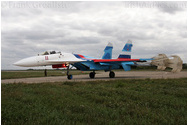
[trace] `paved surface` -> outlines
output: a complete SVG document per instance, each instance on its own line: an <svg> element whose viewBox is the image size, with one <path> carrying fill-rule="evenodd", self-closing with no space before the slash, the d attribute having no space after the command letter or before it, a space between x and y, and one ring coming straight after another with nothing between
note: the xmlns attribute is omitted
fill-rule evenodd
<svg viewBox="0 0 188 126"><path fill-rule="evenodd" d="M121 71L123 72L115 72L116 76L115 78L109 78L109 72L102 72L98 74L96 74L95 79L91 79L90 80L89 75L74 75L72 80L68 80L66 76L48 77L43 77L31 78L13 79L9 79L1 80L1 83L7 83L5 84L12 83L22 83L20 82L27 83L34 83L51 82L56 82L73 81L71 82L78 81L90 81L103 80L107 80L124 79L146 79L148 78L153 79L157 79L161 78L165 79L172 78L186 78L187 76L187 71L182 71L179 73L175 73L160 71L133 71L125 72Z"/></svg>

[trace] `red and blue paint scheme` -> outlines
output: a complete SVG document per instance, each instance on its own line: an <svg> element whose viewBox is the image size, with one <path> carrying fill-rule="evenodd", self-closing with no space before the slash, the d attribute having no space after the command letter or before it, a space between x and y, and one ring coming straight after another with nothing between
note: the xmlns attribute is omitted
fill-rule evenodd
<svg viewBox="0 0 188 126"><path fill-rule="evenodd" d="M83 60L86 60L82 62L78 62L73 64L71 64L79 70L86 71L92 71L101 70L110 71L116 69L122 69L122 68L126 71L127 71L131 70L131 66L134 65L136 65L136 62L145 62L147 60L153 60L151 59L132 59L126 58L110 59L100 59L90 58L86 58L86 56L78 54L74 54L75 56L76 57Z"/></svg>
<svg viewBox="0 0 188 126"><path fill-rule="evenodd" d="M151 59L131 59L131 50L132 46L133 46L131 41L129 40L125 45L123 48L122 52L117 59L112 59L112 51L113 47L111 43L107 45L105 49L104 50L104 54L102 58L103 59L98 59L86 56L79 54L74 54L76 58L78 58L86 61L80 62L79 62L72 64L75 67L80 70L85 71L92 71L101 70L110 71L116 69L124 69L126 71L130 71L132 66L137 64L137 62L145 62L147 60L153 60Z"/></svg>
<svg viewBox="0 0 188 126"><path fill-rule="evenodd" d="M25 67L32 67L41 66L52 65L53 68L67 68L67 75L68 79L72 79L72 75L69 75L70 64L71 65L75 67L79 70L84 71L94 71L89 74L90 78L94 78L95 76L95 71L99 70L110 71L109 77L110 76L111 78L115 77L115 73L111 70L118 69L123 69L126 71L127 71L131 70L131 66L136 65L137 65L137 62L144 62L147 60L152 60L152 58L150 59L131 59L131 55L132 47L133 46L131 41L129 40L125 45L122 50L121 54L119 55L117 59L112 59L112 51L113 47L111 43L110 43L106 46L104 50L104 54L101 59L96 58L83 55L79 54L75 54L67 53L52 51L47 51L40 55L27 58L21 60L13 64L15 65Z"/></svg>

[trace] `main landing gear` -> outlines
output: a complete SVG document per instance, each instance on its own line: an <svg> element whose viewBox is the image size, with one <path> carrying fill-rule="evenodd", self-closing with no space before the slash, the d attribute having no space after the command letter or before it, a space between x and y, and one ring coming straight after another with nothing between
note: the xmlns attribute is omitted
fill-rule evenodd
<svg viewBox="0 0 188 126"><path fill-rule="evenodd" d="M94 71L90 73L89 76L89 77L93 79L94 77L95 79L95 75L96 73Z"/></svg>
<svg viewBox="0 0 188 126"><path fill-rule="evenodd" d="M115 77L115 73L112 71L110 71L109 76L110 78L114 78Z"/></svg>
<svg viewBox="0 0 188 126"><path fill-rule="evenodd" d="M70 65L68 65L67 68L67 79L71 80L73 77L74 76L70 74L69 76ZM89 76L91 79L95 78L95 73L96 75L95 71L91 72L90 72ZM115 73L112 71L110 71L109 76L110 78L114 78L115 77Z"/></svg>
<svg viewBox="0 0 188 126"><path fill-rule="evenodd" d="M95 73L96 75L95 71L91 72L91 74L90 72L89 77L93 79L94 77L95 79ZM115 73L112 71L110 71L109 76L110 78L114 78L115 77Z"/></svg>
<svg viewBox="0 0 188 126"><path fill-rule="evenodd" d="M69 71L70 67L69 69L70 65L68 65L67 68L67 79L71 80L73 77L71 74L69 76Z"/></svg>

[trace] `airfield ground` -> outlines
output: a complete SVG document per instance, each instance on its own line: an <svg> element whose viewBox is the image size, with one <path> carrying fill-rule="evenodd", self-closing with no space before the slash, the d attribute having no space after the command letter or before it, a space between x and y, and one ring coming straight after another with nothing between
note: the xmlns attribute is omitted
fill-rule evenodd
<svg viewBox="0 0 188 126"><path fill-rule="evenodd" d="M1 90L1 125L70 125L85 125L89 124L96 125L109 125L107 124L116 125L187 125L187 72L185 70L179 73L175 73L160 71L132 71L128 72L120 71L116 71L116 78L112 79L108 77L109 72L98 72L95 79L90 79L87 73L74 73L80 75L74 75L74 80L67 80L66 76L58 71L52 74L49 73L49 77L40 77L43 75L43 71L2 71ZM7 78L18 78L16 79L5 79Z"/></svg>
<svg viewBox="0 0 188 126"><path fill-rule="evenodd" d="M73 75L73 79L72 80L68 80L66 76L59 76L41 77L24 78L14 79L3 79L2 78L1 83L7 83L5 84L12 83L35 83L52 82L56 82L75 81L89 81L108 80L125 79L157 79L180 78L186 78L187 76L187 71L181 71L180 73L176 73L161 71L131 71L127 72L121 71L117 71L115 72L116 76L115 78L109 78L109 72L100 72L97 74L96 75L95 79L90 79L88 73L86 75L86 73L78 75ZM42 72L41 74L43 74Z"/></svg>

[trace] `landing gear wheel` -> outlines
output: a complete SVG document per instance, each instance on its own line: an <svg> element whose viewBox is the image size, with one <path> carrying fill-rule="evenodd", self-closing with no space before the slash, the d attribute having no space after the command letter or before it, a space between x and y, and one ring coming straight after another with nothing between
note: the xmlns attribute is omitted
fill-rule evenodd
<svg viewBox="0 0 188 126"><path fill-rule="evenodd" d="M115 77L115 73L112 71L110 71L109 76L110 78L114 78Z"/></svg>
<svg viewBox="0 0 188 126"><path fill-rule="evenodd" d="M68 67L70 67L70 65L68 65L67 68L67 79L71 80L73 77L71 74L69 76L69 69L72 69Z"/></svg>
<svg viewBox="0 0 188 126"><path fill-rule="evenodd" d="M91 72L89 75L90 78L95 78L95 72Z"/></svg>
<svg viewBox="0 0 188 126"><path fill-rule="evenodd" d="M72 75L68 75L67 77L70 81L73 77Z"/></svg>

